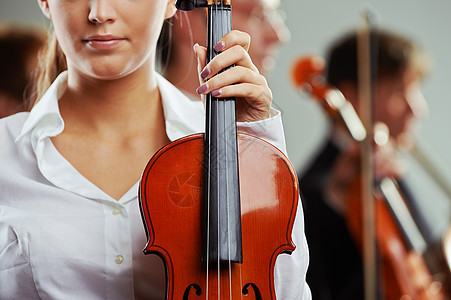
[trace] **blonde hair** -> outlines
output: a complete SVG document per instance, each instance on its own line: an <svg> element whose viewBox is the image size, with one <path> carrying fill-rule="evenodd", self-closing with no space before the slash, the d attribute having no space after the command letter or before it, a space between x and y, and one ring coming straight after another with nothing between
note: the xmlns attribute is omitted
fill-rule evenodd
<svg viewBox="0 0 451 300"><path fill-rule="evenodd" d="M38 64L34 78L35 78L33 92L31 96L30 107L33 107L41 98L45 93L52 83L57 77L61 72L67 69L66 58L60 47L55 34L53 30L49 30L47 43L40 53L39 56Z"/></svg>

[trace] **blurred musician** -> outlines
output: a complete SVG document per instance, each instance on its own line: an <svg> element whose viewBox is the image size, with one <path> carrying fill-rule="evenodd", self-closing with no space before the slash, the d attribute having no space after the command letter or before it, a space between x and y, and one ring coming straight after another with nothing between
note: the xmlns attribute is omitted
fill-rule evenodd
<svg viewBox="0 0 451 300"><path fill-rule="evenodd" d="M306 234L311 252L310 266L307 275L307 280L312 290L313 299L323 300L336 299L364 299L362 255L360 247L352 236L345 217L348 212L349 192L355 179L360 176L360 147L338 119L333 118L329 137L305 171L299 176L301 195L305 211ZM389 31L375 31L378 48L377 53L376 79L373 88L373 120L387 140L374 148L373 158L375 181L385 177L395 178L413 217L427 244L427 250L440 246L440 237L432 236L432 226L418 208L418 201L427 201L423 199L416 199L402 179L406 169L397 156L398 150L407 151L413 147L416 127L420 119L426 115L428 106L420 90L420 85L429 68L429 61L426 55L413 41ZM338 89L359 113L359 104L357 54L357 33L350 33L333 43L328 51L326 79L327 84Z"/></svg>

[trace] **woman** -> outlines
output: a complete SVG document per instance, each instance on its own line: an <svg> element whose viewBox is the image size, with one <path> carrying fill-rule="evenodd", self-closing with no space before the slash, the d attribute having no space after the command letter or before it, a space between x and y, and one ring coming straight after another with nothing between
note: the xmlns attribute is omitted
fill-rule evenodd
<svg viewBox="0 0 451 300"><path fill-rule="evenodd" d="M175 13L173 0L37 0L43 12L52 21L56 37L63 54L56 54L63 60L47 61L50 67L67 65L67 71L57 70L58 77L29 113L21 113L0 121L0 166L0 298L36 299L131 299L136 298L163 299L165 292L164 268L159 257L142 255L145 236L137 202L137 189L140 176L150 157L162 146L179 137L203 130L203 104L190 101L154 71L156 44L163 21ZM200 63L202 84L197 90L201 95L211 92L219 97L236 96L239 101L238 113L239 129L262 136L284 150L280 113L271 110L271 93L264 79L258 72L247 53L250 38L244 32L231 31L215 48L222 53L206 66ZM302 211L299 207L292 238L298 247L291 256L281 254L276 264L276 288L279 299L310 299L310 293L305 281L308 253L303 232ZM194 49L200 62L205 62L206 49L195 44ZM211 79L218 71L234 63L234 72L225 72ZM44 72L53 80L51 69Z"/></svg>

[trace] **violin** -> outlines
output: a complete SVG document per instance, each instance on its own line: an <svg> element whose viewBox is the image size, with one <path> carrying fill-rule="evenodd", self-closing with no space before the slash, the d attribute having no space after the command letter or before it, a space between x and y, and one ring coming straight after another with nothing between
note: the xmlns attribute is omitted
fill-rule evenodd
<svg viewBox="0 0 451 300"><path fill-rule="evenodd" d="M157 254L164 260L166 275L166 299L244 299L275 299L274 268L277 256L281 253L291 253L295 248L291 235L298 203L298 183L294 169L289 161L279 149L254 136L237 132L235 116L235 98L215 98L209 94L206 98L206 115L205 134L196 134L181 138L161 148L149 161L142 175L139 190L139 203L148 241L144 250L145 254ZM231 28L231 1L178 0L175 5L181 10L192 10L196 8L206 8L208 20L207 52L209 61L217 54L213 47Z"/></svg>
<svg viewBox="0 0 451 300"><path fill-rule="evenodd" d="M422 254L426 248L426 243L420 233L407 207L397 184L393 178L386 177L381 179L374 188L372 203L374 207L375 216L374 220L376 245L379 251L379 269L374 271L379 274L379 287L384 299L404 299L441 300L447 297L442 288L442 283L435 280L429 271ZM323 78L325 63L322 58L315 56L311 57L301 57L295 62L291 71L291 77L295 86L313 96L324 108L328 115L341 121L355 142L362 142L369 134L351 104L339 90L327 84ZM362 188L360 178L356 178L348 193L347 223L350 231L359 246L363 248L363 229L364 219L362 211Z"/></svg>

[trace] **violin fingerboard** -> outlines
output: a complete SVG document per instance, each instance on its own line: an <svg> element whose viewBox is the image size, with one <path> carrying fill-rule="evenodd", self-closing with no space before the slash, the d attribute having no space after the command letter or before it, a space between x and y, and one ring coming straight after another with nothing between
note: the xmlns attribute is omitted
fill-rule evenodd
<svg viewBox="0 0 451 300"><path fill-rule="evenodd" d="M204 223L206 227L204 231L205 248L203 252L203 261L229 261L242 262L241 218L238 167L237 132L236 127L235 98L215 98L209 94L206 98L206 122L205 145L205 188ZM231 30L231 9L230 5L216 4L208 7L208 29L207 52L207 62L211 61L218 53L214 50L214 46L225 34Z"/></svg>

